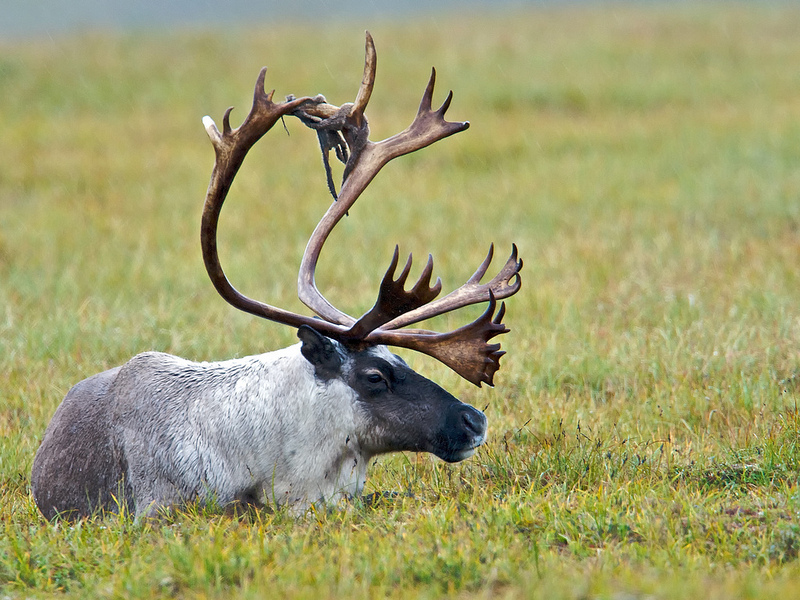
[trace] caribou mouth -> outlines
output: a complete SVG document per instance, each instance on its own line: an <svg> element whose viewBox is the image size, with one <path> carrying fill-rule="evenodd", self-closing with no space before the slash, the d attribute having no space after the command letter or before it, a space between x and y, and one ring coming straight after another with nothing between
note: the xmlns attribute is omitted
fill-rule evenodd
<svg viewBox="0 0 800 600"><path fill-rule="evenodd" d="M485 443L487 438L485 431L484 433L474 438L469 446L459 449L455 449L449 448L442 452L434 452L434 454L446 462L451 463L455 463L460 462L474 455L477 449Z"/></svg>

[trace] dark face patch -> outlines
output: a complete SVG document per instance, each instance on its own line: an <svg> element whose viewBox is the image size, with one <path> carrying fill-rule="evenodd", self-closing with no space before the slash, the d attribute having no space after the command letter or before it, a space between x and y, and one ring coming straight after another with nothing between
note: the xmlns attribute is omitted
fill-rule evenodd
<svg viewBox="0 0 800 600"><path fill-rule="evenodd" d="M352 355L353 367L347 376L347 382L358 394L363 408L369 416L373 432L364 442L365 448L375 454L394 451L424 451L433 453L447 462L456 462L469 456L485 439L486 419L482 412L461 402L438 385L410 369L399 357L393 356L391 361L381 357L372 348Z"/></svg>
<svg viewBox="0 0 800 600"><path fill-rule="evenodd" d="M298 330L298 337L302 342L301 353L314 367L316 377L324 381L331 379L340 375L341 367L341 358L331 340L307 325L301 325Z"/></svg>

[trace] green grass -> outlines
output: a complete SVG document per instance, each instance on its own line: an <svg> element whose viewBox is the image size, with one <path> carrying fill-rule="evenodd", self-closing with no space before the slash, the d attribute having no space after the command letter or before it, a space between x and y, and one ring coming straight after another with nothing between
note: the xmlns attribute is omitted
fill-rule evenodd
<svg viewBox="0 0 800 600"><path fill-rule="evenodd" d="M493 240L502 254L516 240L525 261L522 291L509 301L507 354L494 389L476 389L429 358L404 354L414 367L488 413L491 441L471 460L450 466L426 455L382 456L371 469L367 492L401 492L374 505L358 503L298 520L280 511L232 516L201 506L137 526L127 517L53 525L41 519L30 495L28 474L43 431L68 387L83 378L151 348L205 361L272 350L294 342L293 331L237 313L216 296L203 270L198 241L200 211L214 156L199 119L235 105L234 122L245 116L257 72L264 63L276 95L324 93L336 105L353 99L361 74L363 27L260 27L238 32L76 36L0 45L0 380L0 595L14 598L60 595L80 597L505 598L788 598L800 595L800 389L800 275L800 10L788 4L557 7L507 15L443 17L426 22L369 23L379 54L378 80L368 113L376 140L410 123L432 64L439 72L437 99L455 90L450 118L471 120L471 130L387 166L333 236L321 261L318 282L333 303L354 314L369 308L395 243L421 257L432 251L447 289L468 278ZM252 152L241 171L221 223L223 261L234 283L246 293L300 311L293 283L306 238L329 202L314 136L290 121L288 137L278 126ZM440 319L441 328L466 321L464 316Z"/></svg>

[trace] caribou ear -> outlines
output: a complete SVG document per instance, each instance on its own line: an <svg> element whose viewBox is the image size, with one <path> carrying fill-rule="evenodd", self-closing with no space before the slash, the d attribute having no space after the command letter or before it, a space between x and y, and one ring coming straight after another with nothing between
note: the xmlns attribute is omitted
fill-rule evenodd
<svg viewBox="0 0 800 600"><path fill-rule="evenodd" d="M302 343L301 352L306 359L314 366L316 376L323 380L332 379L340 374L342 361L340 356L331 340L321 334L311 327L306 325L301 325L298 330L298 337Z"/></svg>

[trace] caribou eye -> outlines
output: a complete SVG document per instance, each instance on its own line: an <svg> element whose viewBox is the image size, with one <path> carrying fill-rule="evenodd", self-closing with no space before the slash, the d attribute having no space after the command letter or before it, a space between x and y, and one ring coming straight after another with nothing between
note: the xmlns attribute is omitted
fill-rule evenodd
<svg viewBox="0 0 800 600"><path fill-rule="evenodd" d="M370 372L367 376L367 381L371 383L376 384L381 382L384 381L384 377L379 373L375 372Z"/></svg>
<svg viewBox="0 0 800 600"><path fill-rule="evenodd" d="M373 368L365 371L365 377L366 381L372 388L373 393L384 390L390 390L391 387L385 374L379 370Z"/></svg>

